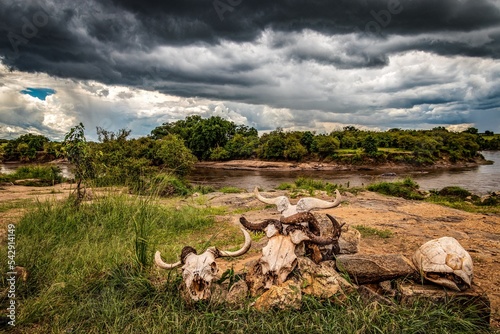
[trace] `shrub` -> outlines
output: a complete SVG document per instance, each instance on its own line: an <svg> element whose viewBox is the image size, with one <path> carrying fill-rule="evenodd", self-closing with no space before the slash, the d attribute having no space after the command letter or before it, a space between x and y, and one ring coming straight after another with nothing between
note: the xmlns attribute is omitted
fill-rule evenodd
<svg viewBox="0 0 500 334"><path fill-rule="evenodd" d="M468 196L472 196L472 193L458 186L447 186L449 187L445 187L438 191L438 194L442 196L449 196L458 198L462 199L466 199Z"/></svg>
<svg viewBox="0 0 500 334"><path fill-rule="evenodd" d="M59 166L22 166L17 168L13 174L5 175L1 178L6 181L11 181L25 179L35 179L40 180L29 185L40 186L49 186L55 184L61 183L64 179L62 175L61 170Z"/></svg>
<svg viewBox="0 0 500 334"><path fill-rule="evenodd" d="M367 187L368 190L378 192L387 195L405 198L406 199L422 200L424 197L417 191L420 186L409 177L402 181L390 182L384 182L376 183L372 184Z"/></svg>

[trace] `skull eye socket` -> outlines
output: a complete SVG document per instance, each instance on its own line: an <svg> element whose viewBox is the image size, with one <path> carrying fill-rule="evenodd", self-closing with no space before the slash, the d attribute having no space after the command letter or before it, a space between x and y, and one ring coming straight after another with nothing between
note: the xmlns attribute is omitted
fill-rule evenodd
<svg viewBox="0 0 500 334"><path fill-rule="evenodd" d="M217 266L215 262L213 262L210 264L211 272L214 274L216 274L217 270Z"/></svg>

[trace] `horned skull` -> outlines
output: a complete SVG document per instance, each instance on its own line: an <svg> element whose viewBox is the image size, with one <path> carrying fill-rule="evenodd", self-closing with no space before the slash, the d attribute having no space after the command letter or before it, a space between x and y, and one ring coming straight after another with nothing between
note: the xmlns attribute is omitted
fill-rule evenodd
<svg viewBox="0 0 500 334"><path fill-rule="evenodd" d="M262 251L262 255L259 261L260 271L263 277L264 285L264 289L268 289L273 285L279 285L285 281L289 275L297 265L297 254L299 246L302 246L304 241L310 242L315 245L326 245L335 243L339 239L335 237L329 238L322 237L313 233L306 227L298 223L289 223L274 219L269 219L265 220L260 223L251 223L245 217L241 217L240 222L246 228L252 231L263 231L269 239L267 244ZM289 219L299 221L298 217L291 217L296 219ZM329 219L334 219L330 215ZM303 213L298 214L303 216Z"/></svg>
<svg viewBox="0 0 500 334"><path fill-rule="evenodd" d="M236 257L245 254L250 248L251 242L251 238L249 234L245 229L241 228L245 238L245 242L241 249L233 252L219 250L215 247L210 247L203 253L198 255L195 249L189 246L183 248L180 256L181 260L172 264L165 263L162 259L159 250L155 254L155 262L157 266L163 269L172 269L182 265L182 269L183 283L190 298L194 301L210 299L211 293L211 285L218 271L217 264L215 260L219 257Z"/></svg>
<svg viewBox="0 0 500 334"><path fill-rule="evenodd" d="M289 217L290 216L300 212L308 212L314 209L323 209L332 208L340 205L341 201L341 197L340 192L336 189L336 199L332 202L321 200L316 198L308 197L302 198L298 201L296 205L292 205L289 200L286 196L280 196L272 198L267 198L262 196L259 192L258 187L254 187L254 192L255 196L262 202L269 204L273 204L277 206L277 210L285 217Z"/></svg>
<svg viewBox="0 0 500 334"><path fill-rule="evenodd" d="M425 279L453 290L462 291L471 287L473 274L473 262L470 255L460 244L457 240L451 237L442 237L442 238L431 240L422 245L413 255L413 262L422 274Z"/></svg>

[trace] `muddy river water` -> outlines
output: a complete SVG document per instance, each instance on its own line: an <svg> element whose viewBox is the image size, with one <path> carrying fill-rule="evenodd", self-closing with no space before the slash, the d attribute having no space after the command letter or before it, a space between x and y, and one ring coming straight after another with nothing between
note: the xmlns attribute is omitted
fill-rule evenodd
<svg viewBox="0 0 500 334"><path fill-rule="evenodd" d="M422 170L417 168L412 171L400 171L378 170L354 172L350 171L321 171L317 170L303 171L242 170L228 170L205 168L197 168L189 177L189 181L195 184L211 185L215 187L232 186L245 189L250 191L257 185L264 189L271 189L284 182L292 182L299 177L306 177L349 186L360 186L381 181L390 181L410 176L425 190L440 189L446 186L460 186L474 193L483 194L493 191L500 191L500 151L486 151L482 153L485 158L494 162L493 164L479 166L475 167L433 170ZM383 173L395 173L395 176L384 176Z"/></svg>

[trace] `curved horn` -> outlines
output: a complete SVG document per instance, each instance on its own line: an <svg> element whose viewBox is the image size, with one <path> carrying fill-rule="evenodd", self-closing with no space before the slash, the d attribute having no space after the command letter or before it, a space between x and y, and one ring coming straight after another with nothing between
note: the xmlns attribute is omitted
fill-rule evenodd
<svg viewBox="0 0 500 334"><path fill-rule="evenodd" d="M254 193L258 200L267 204L272 204L277 205L281 198L280 197L270 198L263 197L259 192L257 185L254 189Z"/></svg>
<svg viewBox="0 0 500 334"><path fill-rule="evenodd" d="M314 215L310 212L300 212L287 217L281 217L280 220L283 224L299 224L306 223L309 229L312 233L316 235L320 235L320 229L319 224L317 220Z"/></svg>
<svg viewBox="0 0 500 334"><path fill-rule="evenodd" d="M303 241L308 241L315 244L320 245L327 245L331 244L335 242L335 238L328 238L317 236L312 233L304 227L299 225L293 225L289 227L288 226L287 231L288 231L292 241L294 244L298 244Z"/></svg>
<svg viewBox="0 0 500 334"><path fill-rule="evenodd" d="M166 263L162 260L161 255L159 251L158 250L155 254L155 264L159 267L163 269L172 269L177 267L181 265L182 263L181 261L171 264Z"/></svg>
<svg viewBox="0 0 500 334"><path fill-rule="evenodd" d="M250 249L251 243L251 239L250 235L244 228L240 228L243 233L245 238L245 242L241 249L238 250L233 252L227 251L222 251L218 250L218 253L220 257L235 257L240 256L244 254Z"/></svg>
<svg viewBox="0 0 500 334"><path fill-rule="evenodd" d="M327 218L328 217L332 223L333 228L333 232L332 234L334 238L340 238L341 232L342 232L341 229L345 224L346 223L341 224L332 216L330 214L326 214Z"/></svg>
<svg viewBox="0 0 500 334"><path fill-rule="evenodd" d="M251 231L262 231L272 222L269 220L265 220L260 223L254 223L250 222L244 217L240 217L240 223L247 229Z"/></svg>
<svg viewBox="0 0 500 334"><path fill-rule="evenodd" d="M336 192L336 197L334 201L332 202L319 199L310 197L304 198L298 201L297 206L297 211L309 211L313 209L323 209L332 208L337 206L340 205L342 198L339 191L337 189Z"/></svg>

